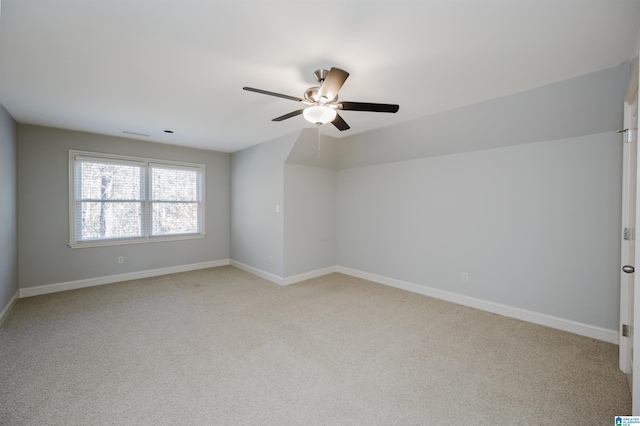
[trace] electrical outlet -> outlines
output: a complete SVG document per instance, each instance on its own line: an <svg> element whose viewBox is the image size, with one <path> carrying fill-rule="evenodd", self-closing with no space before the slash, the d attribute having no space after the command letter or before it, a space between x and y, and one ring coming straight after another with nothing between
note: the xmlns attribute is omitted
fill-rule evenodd
<svg viewBox="0 0 640 426"><path fill-rule="evenodd" d="M465 283L469 283L469 273L463 272L462 275L462 282Z"/></svg>
<svg viewBox="0 0 640 426"><path fill-rule="evenodd" d="M123 264L124 262L124 257L122 256L118 256L117 261L118 264Z"/></svg>

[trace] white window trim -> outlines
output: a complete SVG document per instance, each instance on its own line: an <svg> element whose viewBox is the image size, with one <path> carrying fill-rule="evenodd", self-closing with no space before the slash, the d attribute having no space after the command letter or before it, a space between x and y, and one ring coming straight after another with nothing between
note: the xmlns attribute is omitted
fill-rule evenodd
<svg viewBox="0 0 640 426"><path fill-rule="evenodd" d="M205 226L206 207L205 196L205 164L193 163L146 158L75 150L69 150L69 247L74 248L82 248L160 242L200 239L206 237ZM145 163L148 171L150 165L173 167L198 168L201 172L201 204L200 233L188 234L180 234L165 236L151 236L85 241L77 241L75 233L76 229L75 170L75 157L87 157L107 160L115 160L122 162ZM145 204L149 203L148 188ZM143 214L148 214L146 207Z"/></svg>

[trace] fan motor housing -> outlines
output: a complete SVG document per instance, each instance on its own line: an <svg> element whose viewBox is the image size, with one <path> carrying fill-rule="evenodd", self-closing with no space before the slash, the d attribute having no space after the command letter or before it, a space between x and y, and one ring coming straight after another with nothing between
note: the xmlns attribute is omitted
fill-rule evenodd
<svg viewBox="0 0 640 426"><path fill-rule="evenodd" d="M315 86L307 89L304 94L304 98L313 102L317 102L318 100L318 94L320 87Z"/></svg>
<svg viewBox="0 0 640 426"><path fill-rule="evenodd" d="M319 103L321 100L318 95L320 88L319 86L315 86L307 89L304 94L304 98L314 103ZM337 95L332 99L324 99L322 103L326 104L327 103L333 103L337 101L338 99L338 95Z"/></svg>

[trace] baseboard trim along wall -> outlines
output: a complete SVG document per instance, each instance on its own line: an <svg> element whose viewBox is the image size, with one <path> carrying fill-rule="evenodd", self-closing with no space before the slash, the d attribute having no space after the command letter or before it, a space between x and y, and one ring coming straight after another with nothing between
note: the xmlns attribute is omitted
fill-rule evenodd
<svg viewBox="0 0 640 426"><path fill-rule="evenodd" d="M231 259L230 261L230 265L246 272L250 273L259 277L280 285L284 285L284 281L283 278L278 276L262 270L245 264Z"/></svg>
<svg viewBox="0 0 640 426"><path fill-rule="evenodd" d="M16 292L3 309L0 313L0 326L1 328L3 324L6 319L9 315L13 308L16 302L19 297L19 290L16 291Z"/></svg>
<svg viewBox="0 0 640 426"><path fill-rule="evenodd" d="M520 320L596 339L618 345L619 341L618 331L589 325L566 319L526 310L433 288L378 275L340 266L329 267L289 277L283 278L237 261L231 260L230 265L280 285L288 285L336 272L396 288L466 306Z"/></svg>
<svg viewBox="0 0 640 426"><path fill-rule="evenodd" d="M215 267L229 265L229 259L212 261L148 270L87 279L60 283L51 284L34 287L28 287L19 289L19 298L27 297L63 291L95 286L131 280L171 274Z"/></svg>
<svg viewBox="0 0 640 426"><path fill-rule="evenodd" d="M336 272L354 277L423 295L492 313L541 325L611 343L618 345L618 331L598 327L544 314L471 297L412 283L340 266L334 266L284 278L231 259L230 265L246 272L280 285L288 285Z"/></svg>
<svg viewBox="0 0 640 426"><path fill-rule="evenodd" d="M404 290L466 306L509 317L545 326L596 339L618 345L619 341L618 331L589 325L561 318L483 300L407 282L348 268L337 266L336 272Z"/></svg>
<svg viewBox="0 0 640 426"><path fill-rule="evenodd" d="M337 272L337 267L335 266L325 268L316 270L309 272L296 275L283 279L283 285L289 285L315 278L329 274Z"/></svg>
<svg viewBox="0 0 640 426"><path fill-rule="evenodd" d="M94 286L176 273L229 265L257 276L279 285L289 285L336 272L423 295L533 323L565 331L615 344L619 344L618 332L565 319L483 300L374 274L340 266L332 266L284 278L231 259L220 260L115 275L33 287L21 288L0 313L0 327L18 298L27 297Z"/></svg>
<svg viewBox="0 0 640 426"><path fill-rule="evenodd" d="M234 260L230 260L230 265L239 269L280 285L288 285L314 278L329 274L330 273L336 272L336 266L333 266L285 278L270 273Z"/></svg>

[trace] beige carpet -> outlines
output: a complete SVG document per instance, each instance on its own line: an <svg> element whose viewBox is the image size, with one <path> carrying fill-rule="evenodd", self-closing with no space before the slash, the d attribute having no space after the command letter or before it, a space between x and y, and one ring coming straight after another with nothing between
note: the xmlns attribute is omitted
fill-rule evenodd
<svg viewBox="0 0 640 426"><path fill-rule="evenodd" d="M0 425L217 425L395 425L610 425L615 415L630 414L630 395L623 375L617 367L617 346L460 306L335 273L284 288L229 266L27 298L19 300L0 332Z"/></svg>

